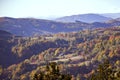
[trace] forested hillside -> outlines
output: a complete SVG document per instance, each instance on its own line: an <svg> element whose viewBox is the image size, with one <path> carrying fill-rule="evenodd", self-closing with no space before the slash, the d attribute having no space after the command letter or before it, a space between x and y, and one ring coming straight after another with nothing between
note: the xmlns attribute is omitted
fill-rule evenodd
<svg viewBox="0 0 120 80"><path fill-rule="evenodd" d="M9 33L9 38L8 37L8 36L0 38L0 79L3 80L10 80L8 79L17 80L29 80L33 78L34 78L35 74L39 74L41 72L46 72L46 68L45 66L52 62L56 62L58 67L59 67L60 74L61 74L65 73L71 75L72 80L79 78L83 80L89 79L96 80L97 80L97 72L99 75L99 71L95 71L100 68L98 66L102 63L104 67L103 61L108 60L110 63L111 67L110 69L115 66L116 79L111 79L114 80L119 80L120 76L120 75L117 74L120 73L120 27L114 27L110 28L100 28L92 30L88 29L89 30L83 30L78 32L62 33L54 34L44 35L33 37L26 37L16 36ZM8 34L7 32L4 32L4 34ZM102 66L100 69L101 70Z"/></svg>

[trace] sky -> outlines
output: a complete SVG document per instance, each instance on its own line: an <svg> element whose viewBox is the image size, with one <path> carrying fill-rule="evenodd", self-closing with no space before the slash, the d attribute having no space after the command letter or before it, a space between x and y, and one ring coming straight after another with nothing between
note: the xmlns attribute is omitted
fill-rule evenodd
<svg viewBox="0 0 120 80"><path fill-rule="evenodd" d="M27 17L44 18L48 18L63 16L67 16L79 14L94 13L120 13L120 0L0 0L0 17L6 16L9 17L19 18L23 17Z"/></svg>

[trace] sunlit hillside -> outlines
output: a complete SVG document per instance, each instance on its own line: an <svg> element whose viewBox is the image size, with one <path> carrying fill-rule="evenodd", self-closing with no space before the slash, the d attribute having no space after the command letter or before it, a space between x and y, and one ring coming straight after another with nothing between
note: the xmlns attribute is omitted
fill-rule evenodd
<svg viewBox="0 0 120 80"><path fill-rule="evenodd" d="M100 28L92 30L85 30L77 32L63 33L54 34L38 36L39 37L23 37L15 36L10 34L8 39L8 35L4 37L1 37L0 44L1 44L0 51L1 49L0 55L1 73L0 75L1 79L5 79L6 80L11 79L16 80L20 79L29 80L34 77L34 75L39 73L41 71L45 72L45 67L48 63L55 62L56 62L60 69L61 74L62 73L68 73L73 76L72 77L76 78L79 75L82 80L89 79L95 71L96 68L106 60L108 60L112 65L112 67L117 67L117 71L119 71L115 73L119 73L120 69L120 27L114 27L110 28ZM9 34L6 32L4 32L4 34ZM116 76L119 77L119 76L120 75Z"/></svg>

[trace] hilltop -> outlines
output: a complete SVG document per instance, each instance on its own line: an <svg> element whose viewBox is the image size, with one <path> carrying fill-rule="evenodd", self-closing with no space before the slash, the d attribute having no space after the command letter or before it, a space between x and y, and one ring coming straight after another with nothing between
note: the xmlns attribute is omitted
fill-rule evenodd
<svg viewBox="0 0 120 80"><path fill-rule="evenodd" d="M106 22L99 22L87 23L79 21L66 23L53 21L51 20L36 19L34 18L15 18L5 17L1 17L0 20L0 30L3 30L13 34L13 35L20 36L35 36L47 34L53 34L63 32L73 32L89 29L101 28L105 28L115 26L120 26L120 21L117 20L117 21L113 19L111 22L111 20Z"/></svg>

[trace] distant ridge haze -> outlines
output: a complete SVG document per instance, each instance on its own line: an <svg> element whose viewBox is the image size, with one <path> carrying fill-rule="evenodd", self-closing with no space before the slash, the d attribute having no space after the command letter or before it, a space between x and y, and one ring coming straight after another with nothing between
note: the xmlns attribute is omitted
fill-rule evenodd
<svg viewBox="0 0 120 80"><path fill-rule="evenodd" d="M56 20L54 21L65 22L74 22L79 21L88 23L99 22L104 22L108 21L112 19L119 18L120 17L120 13L105 13L101 14L93 13L89 13L87 14L80 14L76 15L66 16L54 19Z"/></svg>
<svg viewBox="0 0 120 80"><path fill-rule="evenodd" d="M105 13L103 14L99 14L106 17L109 17L114 19L117 18L120 18L120 13Z"/></svg>
<svg viewBox="0 0 120 80"><path fill-rule="evenodd" d="M86 23L78 20L79 21L73 22L64 23L62 22L58 22L50 20L39 19L31 18L15 18L5 17L1 17L0 20L0 30L6 31L18 36L30 36L46 34L50 34L62 32L70 32L84 30L88 28L89 27L91 29L103 27L104 28L109 27L120 26L120 23L119 18L115 19L107 18L110 19L109 21L101 22ZM99 15L98 19L100 17ZM96 14L95 16L97 16Z"/></svg>

